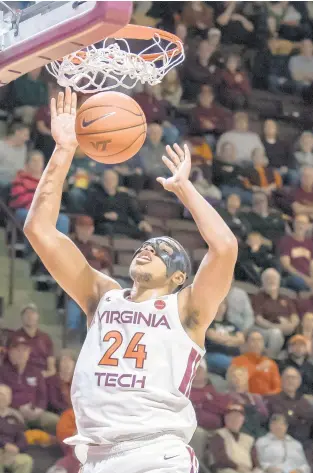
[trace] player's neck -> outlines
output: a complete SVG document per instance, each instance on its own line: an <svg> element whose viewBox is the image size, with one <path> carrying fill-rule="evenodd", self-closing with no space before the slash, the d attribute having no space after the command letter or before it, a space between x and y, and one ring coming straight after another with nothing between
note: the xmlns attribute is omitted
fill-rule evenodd
<svg viewBox="0 0 313 473"><path fill-rule="evenodd" d="M167 295L171 293L170 289L168 287L152 288L148 288L142 287L134 283L134 284L128 296L129 300L133 302L142 302L160 297Z"/></svg>

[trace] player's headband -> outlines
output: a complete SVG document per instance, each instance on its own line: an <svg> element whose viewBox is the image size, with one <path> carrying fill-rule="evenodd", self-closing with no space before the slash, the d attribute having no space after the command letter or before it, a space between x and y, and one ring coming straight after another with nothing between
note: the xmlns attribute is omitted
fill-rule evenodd
<svg viewBox="0 0 313 473"><path fill-rule="evenodd" d="M180 243L173 239L164 235L163 237L153 238L146 241L134 254L133 258L138 255L138 253L148 246L152 246L157 256L160 257L166 266L167 270L167 276L169 277L177 271L180 271L186 274L186 280L191 274L191 264L190 259L187 253Z"/></svg>

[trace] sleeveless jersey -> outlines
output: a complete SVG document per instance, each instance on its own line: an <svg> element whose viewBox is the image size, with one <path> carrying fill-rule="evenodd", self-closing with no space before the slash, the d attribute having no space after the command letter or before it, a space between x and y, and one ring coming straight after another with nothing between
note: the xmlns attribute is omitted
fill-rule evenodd
<svg viewBox="0 0 313 473"><path fill-rule="evenodd" d="M78 434L66 440L67 444L73 445L84 444L110 444L148 437L157 433L177 435L188 444L196 428L196 419L194 410L189 398L192 382L199 364L205 352L189 338L179 319L177 294L170 295L138 303L125 299L125 290L112 290L105 294L101 300L90 326L76 365L72 383L71 397L75 415Z"/></svg>

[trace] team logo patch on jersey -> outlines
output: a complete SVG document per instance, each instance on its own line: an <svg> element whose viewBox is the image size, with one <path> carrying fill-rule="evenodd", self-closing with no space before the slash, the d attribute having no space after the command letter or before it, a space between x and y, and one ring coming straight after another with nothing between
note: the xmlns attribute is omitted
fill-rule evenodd
<svg viewBox="0 0 313 473"><path fill-rule="evenodd" d="M165 308L166 307L166 303L162 300L158 300L156 301L155 301L154 305L156 309L161 310Z"/></svg>
<svg viewBox="0 0 313 473"><path fill-rule="evenodd" d="M111 300L110 296L109 298L108 296L105 300L108 302L112 301Z"/></svg>

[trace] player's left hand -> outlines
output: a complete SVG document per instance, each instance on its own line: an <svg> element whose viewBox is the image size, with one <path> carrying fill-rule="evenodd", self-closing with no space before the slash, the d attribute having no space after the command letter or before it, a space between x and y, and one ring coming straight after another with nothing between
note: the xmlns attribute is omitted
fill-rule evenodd
<svg viewBox="0 0 313 473"><path fill-rule="evenodd" d="M166 150L169 157L165 156L161 156L164 163L169 169L172 172L173 176L168 178L158 177L157 180L163 187L166 190L174 193L179 190L179 188L182 184L186 183L189 179L191 168L191 157L189 149L187 145L184 145L183 149L175 143L172 147L166 145Z"/></svg>
<svg viewBox="0 0 313 473"><path fill-rule="evenodd" d="M77 104L77 98L76 94L71 92L71 88L67 87L65 93L61 92L58 95L57 100L52 97L51 104L51 130L52 136L58 146L64 148L70 148L77 147L78 144L75 131L76 112Z"/></svg>

